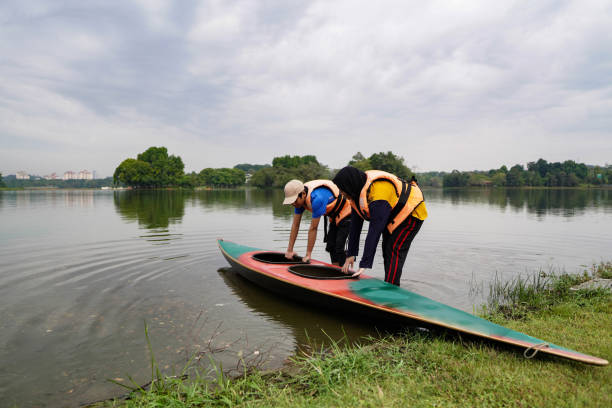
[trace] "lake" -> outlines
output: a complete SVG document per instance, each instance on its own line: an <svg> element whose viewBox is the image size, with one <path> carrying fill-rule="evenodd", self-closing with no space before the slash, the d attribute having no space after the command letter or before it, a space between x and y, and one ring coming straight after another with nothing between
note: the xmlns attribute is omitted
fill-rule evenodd
<svg viewBox="0 0 612 408"><path fill-rule="evenodd" d="M310 339L318 343L345 335L353 340L376 333L376 329L354 317L338 315L291 302L249 284L234 273L216 246L217 237L254 247L282 251L286 250L293 208L282 205L282 191L241 190L181 191L132 191L50 190L42 191L0 191L0 406L71 406L124 394L124 390L107 379L128 382L128 375L141 385L151 380L144 326L146 321L154 354L165 373L178 372L193 354L210 355L226 369L236 368L240 358L268 368L277 367ZM497 276L505 279L542 270L575 273L601 261L612 261L612 190L507 190L499 189L451 190L425 189L429 215L408 254L401 286L471 313L486 300L487 284ZM309 217L305 214L295 250L304 254ZM312 258L329 261L322 242L322 222ZM381 249L369 274L383 279ZM208 356L198 362L205 366Z"/></svg>

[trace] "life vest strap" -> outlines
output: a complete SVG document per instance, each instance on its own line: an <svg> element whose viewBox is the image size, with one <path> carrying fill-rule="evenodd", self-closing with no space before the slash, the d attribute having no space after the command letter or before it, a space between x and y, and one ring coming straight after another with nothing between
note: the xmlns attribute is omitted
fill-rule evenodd
<svg viewBox="0 0 612 408"><path fill-rule="evenodd" d="M326 215L324 215L324 233L323 242L325 243L327 242L328 232L328 216Z"/></svg>
<svg viewBox="0 0 612 408"><path fill-rule="evenodd" d="M339 195L334 206L331 211L327 214L331 220L335 222L335 220L338 216L341 210L346 202L346 197L343 195Z"/></svg>
<svg viewBox="0 0 612 408"><path fill-rule="evenodd" d="M389 216L389 220L390 220L389 224L395 224L395 218L405 206L410 195L412 185L401 178L402 184L402 190L399 197L398 201L395 206L392 210Z"/></svg>

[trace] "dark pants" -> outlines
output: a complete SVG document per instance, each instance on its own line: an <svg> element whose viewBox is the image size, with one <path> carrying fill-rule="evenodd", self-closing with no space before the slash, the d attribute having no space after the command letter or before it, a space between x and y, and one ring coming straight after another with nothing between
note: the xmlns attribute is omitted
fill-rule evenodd
<svg viewBox="0 0 612 408"><path fill-rule="evenodd" d="M331 262L340 265L344 265L346 258L345 245L350 229L350 217L347 217L337 225L333 222L330 223L329 230L327 237L326 251L330 253Z"/></svg>
<svg viewBox="0 0 612 408"><path fill-rule="evenodd" d="M420 229L423 221L411 216L410 216L390 234L386 228L383 232L383 254L385 273L385 281L400 287L400 280L402 273L402 269L412 241Z"/></svg>

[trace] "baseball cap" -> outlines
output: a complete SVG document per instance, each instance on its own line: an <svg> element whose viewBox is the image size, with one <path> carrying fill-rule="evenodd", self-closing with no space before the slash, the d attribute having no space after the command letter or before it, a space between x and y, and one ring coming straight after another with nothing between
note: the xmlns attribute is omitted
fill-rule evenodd
<svg viewBox="0 0 612 408"><path fill-rule="evenodd" d="M286 184L284 188L285 198L282 204L292 204L297 198L300 193L304 191L304 186L302 182L298 180L291 180Z"/></svg>

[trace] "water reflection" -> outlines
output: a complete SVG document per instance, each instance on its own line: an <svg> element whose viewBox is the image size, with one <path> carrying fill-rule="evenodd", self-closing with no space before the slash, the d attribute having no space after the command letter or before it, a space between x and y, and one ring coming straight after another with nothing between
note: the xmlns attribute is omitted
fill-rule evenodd
<svg viewBox="0 0 612 408"><path fill-rule="evenodd" d="M295 351L314 342L318 344L329 343L330 338L336 341L347 340L353 342L358 340L367 335L373 335L377 332L372 325L364 324L345 315L339 318L338 314L330 313L329 309L319 309L310 305L301 304L268 291L259 287L243 278L230 268L222 268L217 271L225 283L238 298L250 309L270 320L274 321L291 330L295 341Z"/></svg>
<svg viewBox="0 0 612 408"><path fill-rule="evenodd" d="M486 204L498 207L502 210L510 209L515 210L527 209L527 212L541 216L548 214L566 217L571 217L584 214L585 210L589 208L612 208L612 190L604 189L511 189L495 188L493 189L438 189L426 190L426 199L450 202L454 205L473 203Z"/></svg>
<svg viewBox="0 0 612 408"><path fill-rule="evenodd" d="M229 209L229 208L245 210L256 209L267 209L271 208L274 216L281 218L290 218L292 213L292 208L282 204L284 196L282 190L238 189L240 190L201 190L194 192L192 197L195 203L208 211L220 208Z"/></svg>
<svg viewBox="0 0 612 408"><path fill-rule="evenodd" d="M274 218L282 221L289 220L293 214L291 206L282 205L283 197L282 190L237 189L233 190L165 191L123 191L114 193L114 201L117 211L123 219L137 221L140 226L162 237L168 232L168 227L172 224L180 223L184 216L186 203L203 209L208 212L229 209L239 210L245 212L271 209ZM526 211L540 218L547 214L565 217L572 217L584 214L587 209L595 208L612 209L612 190L592 189L425 189L427 201L448 202L456 206L474 203L491 205L502 210ZM93 205L93 191L74 191L61 195L65 207L85 207ZM28 194L18 194L16 206L28 206L30 198ZM57 197L53 193L52 202Z"/></svg>
<svg viewBox="0 0 612 408"><path fill-rule="evenodd" d="M116 209L124 220L132 220L137 221L140 226L147 229L153 229L168 228L169 225L181 222L185 212L185 201L186 195L192 194L179 191L151 190L145 191L133 190L133 191L114 192L114 201Z"/></svg>

